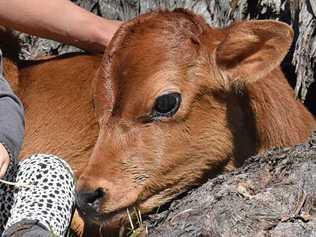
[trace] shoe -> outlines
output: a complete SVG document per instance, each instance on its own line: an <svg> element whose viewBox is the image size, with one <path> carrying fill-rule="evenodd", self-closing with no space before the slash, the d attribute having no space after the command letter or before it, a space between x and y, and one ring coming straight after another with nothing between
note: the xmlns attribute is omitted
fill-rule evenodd
<svg viewBox="0 0 316 237"><path fill-rule="evenodd" d="M38 222L40 221L34 220L23 220L19 222L18 222L11 226L5 231L3 232L2 237L51 237L56 236L51 232L43 225Z"/></svg>

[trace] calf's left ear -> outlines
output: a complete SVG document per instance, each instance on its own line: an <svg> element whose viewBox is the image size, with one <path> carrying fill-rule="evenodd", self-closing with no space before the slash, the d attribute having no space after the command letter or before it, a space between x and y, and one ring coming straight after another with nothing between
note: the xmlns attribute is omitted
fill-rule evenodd
<svg viewBox="0 0 316 237"><path fill-rule="evenodd" d="M287 24L271 20L257 20L253 21L244 21L236 23L223 30L226 36L216 49L216 63L225 79L229 80L229 84L233 83L240 84L252 82L264 77L274 69L279 66L281 62L287 53L293 38L293 31Z"/></svg>

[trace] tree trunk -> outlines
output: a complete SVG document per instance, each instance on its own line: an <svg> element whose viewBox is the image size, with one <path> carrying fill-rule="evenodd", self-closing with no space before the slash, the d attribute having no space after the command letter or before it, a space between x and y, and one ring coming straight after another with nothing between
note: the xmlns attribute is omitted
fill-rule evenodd
<svg viewBox="0 0 316 237"><path fill-rule="evenodd" d="M266 236L277 237L306 237L316 236L316 134L307 143L291 148L275 149L260 155L250 158L244 166L236 171L216 177L197 189L192 191L182 199L174 201L167 210L159 214L152 215L145 222L149 228L149 237L174 237L178 236L185 237L193 236L230 237L262 237Z"/></svg>

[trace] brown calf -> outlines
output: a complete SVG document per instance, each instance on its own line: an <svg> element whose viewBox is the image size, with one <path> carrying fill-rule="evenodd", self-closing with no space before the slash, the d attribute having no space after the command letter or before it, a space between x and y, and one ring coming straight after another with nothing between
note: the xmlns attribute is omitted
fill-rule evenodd
<svg viewBox="0 0 316 237"><path fill-rule="evenodd" d="M304 141L315 127L314 119L301 103L294 98L293 93L279 67L281 61L287 52L292 40L292 30L286 24L273 21L250 21L240 22L224 29L210 28L203 19L183 10L177 10L173 12L159 11L148 13L126 23L117 32L104 58L95 83L95 105L100 128L98 139L92 155L78 182L77 189L79 193L79 208L85 218L101 224L118 223L125 217L126 209L136 205L144 213L169 201L174 197L220 172L240 166L247 157L275 146L289 146Z"/></svg>

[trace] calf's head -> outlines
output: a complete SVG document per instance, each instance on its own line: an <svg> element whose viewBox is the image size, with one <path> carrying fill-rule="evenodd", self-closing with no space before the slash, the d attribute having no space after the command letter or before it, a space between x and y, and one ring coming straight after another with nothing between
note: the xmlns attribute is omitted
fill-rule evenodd
<svg viewBox="0 0 316 237"><path fill-rule="evenodd" d="M249 109L249 99L244 91L248 83L253 83L264 78L279 65L287 51L292 39L292 31L286 24L270 21L256 21L240 22L224 29L213 29L201 18L181 9L173 12L163 11L151 12L125 23L115 35L105 56L94 85L96 113L100 123L100 133L91 158L88 165L81 175L77 187L79 195L79 208L86 217L100 223L121 218L128 207L138 206L144 213L163 204L193 186L200 184L206 178L240 165L244 158L256 152L256 137L253 118Z"/></svg>

